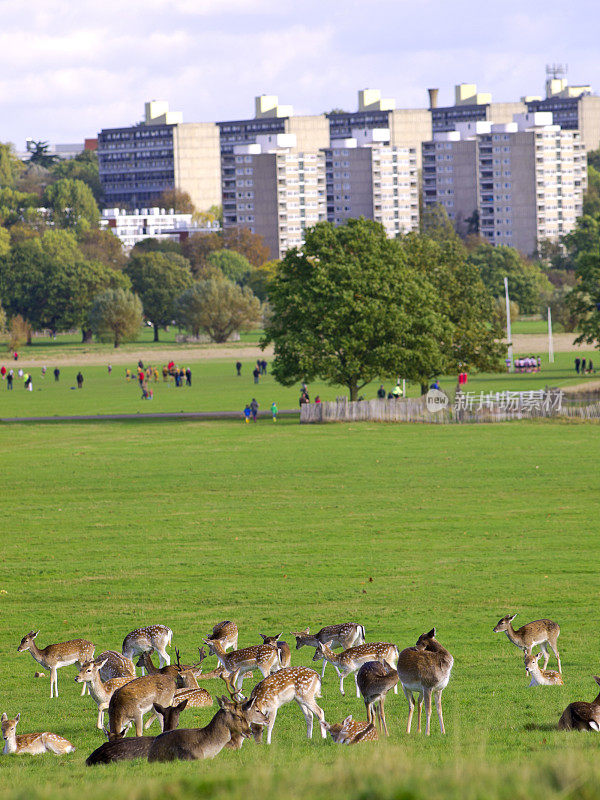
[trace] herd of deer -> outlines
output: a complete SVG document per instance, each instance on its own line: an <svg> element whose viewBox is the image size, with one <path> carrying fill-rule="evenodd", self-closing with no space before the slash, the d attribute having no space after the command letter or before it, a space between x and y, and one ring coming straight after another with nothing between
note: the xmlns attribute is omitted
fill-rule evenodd
<svg viewBox="0 0 600 800"><path fill-rule="evenodd" d="M387 693L401 685L409 706L407 730L410 734L415 704L418 712L417 731L421 731L421 713L425 707L425 733L429 736L432 705L434 699L441 731L445 734L441 696L450 679L454 657L435 639L435 628L419 637L415 645L401 651L393 644L384 642L366 643L364 626L353 623L329 626L312 635L309 628L293 633L297 650L304 646L315 647L314 661L323 660L322 674L303 666L292 667L290 647L277 636L262 636L263 644L239 649L237 624L224 620L203 641L210 655L216 655L219 665L210 672L203 672L204 647L199 648L200 660L193 665L181 665L177 650L177 664L172 666L167 652L173 631L162 624L138 629L126 635L121 653L109 650L94 658L95 646L84 638L38 648L34 630L22 638L18 651L29 650L34 659L50 672L50 697L58 696L57 669L76 663L80 668L75 680L83 684L82 695L88 692L98 706L97 728L104 730L109 740L88 756L87 765L142 757L152 761L191 760L215 757L224 747L238 750L249 736L261 743L264 729L269 745L279 707L293 700L300 706L307 722L307 736L311 739L315 716L324 739L328 732L336 743L351 744L378 739L378 729L388 735L384 704ZM502 618L493 632L506 632L509 639L525 653L525 669L531 677L530 686L563 684L557 643L560 627L549 619L536 620L516 630L511 626L515 615ZM364 699L367 720L359 723L350 714L339 724L329 725L317 701L321 696L321 680L329 661L340 677L340 692L344 695L344 677L354 674L357 696ZM1 723L5 754L69 753L75 749L69 741L53 733L15 734L20 715L10 719L3 713ZM219 709L205 728L177 729L179 717L183 709L212 706L213 697L199 682L217 678L224 680L230 696L216 697ZM600 731L600 693L592 703L574 702L564 709L558 728ZM242 694L243 680L258 669L264 676L247 697ZM146 729L158 718L163 732L157 736L144 736L143 716L152 711ZM547 670L550 646L558 661L559 672ZM152 652L159 653L159 668L152 662ZM135 736L124 738L130 726L135 726ZM104 728L104 712L108 711L109 729ZM135 666L141 667L142 677L136 677ZM538 662L543 653L545 661L541 669ZM537 644L542 649L535 655L532 651Z"/></svg>

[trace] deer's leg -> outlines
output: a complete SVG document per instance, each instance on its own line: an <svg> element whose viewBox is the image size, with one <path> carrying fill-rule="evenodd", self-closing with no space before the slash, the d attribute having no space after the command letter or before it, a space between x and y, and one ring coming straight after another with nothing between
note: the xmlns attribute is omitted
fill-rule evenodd
<svg viewBox="0 0 600 800"><path fill-rule="evenodd" d="M338 673L340 677L340 690L342 695L345 695L343 684L345 674L338 670Z"/></svg>
<svg viewBox="0 0 600 800"><path fill-rule="evenodd" d="M143 716L140 710L138 709L134 718L134 722L135 726L136 736L139 737L143 736Z"/></svg>
<svg viewBox="0 0 600 800"><path fill-rule="evenodd" d="M239 671L241 670L237 670L232 673L231 681L234 686L238 691L242 690L243 679L244 675ZM238 684L239 681L239 686Z"/></svg>
<svg viewBox="0 0 600 800"><path fill-rule="evenodd" d="M379 713L381 725L387 737L389 734L387 727L385 716L384 704L385 700L385 695L382 695L380 699L379 708Z"/></svg>
<svg viewBox="0 0 600 800"><path fill-rule="evenodd" d="M540 642L540 647L544 654L544 663L542 668L544 671L547 667L547 666L549 659L549 655L548 651L547 644L546 642L542 642L541 644Z"/></svg>
<svg viewBox="0 0 600 800"><path fill-rule="evenodd" d="M269 711L269 721L267 727L267 744L271 744L271 737L277 714L278 709L276 708Z"/></svg>
<svg viewBox="0 0 600 800"><path fill-rule="evenodd" d="M325 669L327 663L326 659L323 659L323 666L321 676L322 679L324 677Z"/></svg>
<svg viewBox="0 0 600 800"><path fill-rule="evenodd" d="M356 694L357 698L360 698L360 691L358 685L357 679L358 671L356 671L355 670L354 675L356 690Z"/></svg>
<svg viewBox="0 0 600 800"><path fill-rule="evenodd" d="M108 706L107 704L100 704L98 707L98 716L97 725L98 729L103 730L104 728L104 713Z"/></svg>
<svg viewBox="0 0 600 800"><path fill-rule="evenodd" d="M372 720L372 706L370 702L365 699L364 698L365 708L366 708L367 720L370 723Z"/></svg>
<svg viewBox="0 0 600 800"><path fill-rule="evenodd" d="M445 729L443 720L442 707L441 697L442 693L440 689L440 691L435 692L435 699L438 716L440 724L441 732L443 734L445 734Z"/></svg>
<svg viewBox="0 0 600 800"><path fill-rule="evenodd" d="M414 698L411 691L409 690L403 685L403 690L409 706L409 711L407 725L407 733L410 734L411 728L412 719L414 711Z"/></svg>
<svg viewBox="0 0 600 800"><path fill-rule="evenodd" d="M57 678L57 667L51 667L51 692L50 697L53 698L53 686L55 689L55 696L58 697Z"/></svg>
<svg viewBox="0 0 600 800"><path fill-rule="evenodd" d="M311 717L311 733L309 738L312 738L312 715L315 715L319 720L322 738L327 738L327 729L325 723L325 717L324 712L316 702L313 698L312 700L305 700L306 707L312 712Z"/></svg>
<svg viewBox="0 0 600 800"><path fill-rule="evenodd" d="M158 717L158 716L154 711L150 716L148 720L145 722L144 727L147 730L153 723Z"/></svg>
<svg viewBox="0 0 600 800"><path fill-rule="evenodd" d="M159 656L159 668L170 665L170 657L164 648L157 649Z"/></svg>
<svg viewBox="0 0 600 800"><path fill-rule="evenodd" d="M313 714L312 712L305 703L299 700L295 700L301 709L306 721L307 725L307 738L312 740L313 726Z"/></svg>
<svg viewBox="0 0 600 800"><path fill-rule="evenodd" d="M555 638L554 642L548 641L548 643L550 646L557 659L558 663L558 671L562 674L561 662L560 657L557 646L557 642Z"/></svg>
<svg viewBox="0 0 600 800"><path fill-rule="evenodd" d="M430 722L432 707L431 698L432 700L432 694L431 689L424 689L424 700L426 719L426 728L425 732L428 737L430 734Z"/></svg>
<svg viewBox="0 0 600 800"><path fill-rule="evenodd" d="M417 732L420 733L421 731L421 720L423 704L423 694L424 693L420 692L417 699L418 719L418 725Z"/></svg>

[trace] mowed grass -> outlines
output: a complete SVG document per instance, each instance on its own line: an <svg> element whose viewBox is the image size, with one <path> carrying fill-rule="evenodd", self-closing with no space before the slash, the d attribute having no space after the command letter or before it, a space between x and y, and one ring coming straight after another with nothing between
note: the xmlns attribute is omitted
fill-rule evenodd
<svg viewBox="0 0 600 800"><path fill-rule="evenodd" d="M152 401L143 400L136 376L137 356L129 364L133 377L129 382L125 378L126 365L115 365L110 375L106 366L82 366L83 389L77 389L76 378L79 366L61 367L59 382L54 380L52 361L48 362L46 376L42 377L41 366L30 369L33 379L33 392L24 391L23 380L15 379L12 392L7 391L6 381L0 381L0 417L54 416L92 414L209 411L242 411L246 404L255 396L262 410L268 410L274 400L280 409L298 409L300 386L284 387L277 383L270 373L261 377L258 385L254 384L252 374L255 361L244 359L241 378L236 375L235 359L186 362L179 365L192 368L192 386L175 387L173 379L165 383L162 377L162 363L156 364L159 370L159 382L149 381L155 397ZM476 392L496 392L506 390L526 390L583 383L597 379L597 375L577 376L574 367L574 353L557 353L553 364L547 364L547 358L542 359L542 370L538 373L512 373L470 374L466 390ZM328 385L318 380L309 386L311 400L318 395L324 400L333 400L339 395L348 396L346 387ZM453 394L456 384L456 376L445 376L440 379L441 387ZM366 399L374 398L379 384L377 380L360 391ZM417 397L420 393L420 386L408 385L407 395ZM155 363L147 353L143 358L146 365ZM582 355L600 361L593 351ZM388 391L394 386L389 380L383 383ZM15 369L14 361L9 365Z"/></svg>
<svg viewBox="0 0 600 800"><path fill-rule="evenodd" d="M337 425L304 427L288 422L235 423L140 422L3 426L0 430L3 472L2 535L0 594L1 711L22 714L19 732L50 730L68 737L78 749L71 757L1 757L0 785L4 798L122 798L255 797L405 798L590 797L598 797L597 735L557 732L557 721L567 702L596 696L592 675L600 672L597 627L600 427L580 424L522 423L474 426ZM95 705L74 682L75 666L59 670L59 699L49 699L49 679L34 680L38 666L28 653L15 652L22 635L39 628L39 645L80 637L91 638L98 650L120 647L125 633L143 624L169 624L184 661L194 659L203 636L221 619L234 619L240 627L240 647L259 642L258 634L292 630L346 621L364 623L368 641L392 641L403 649L432 626L456 659L451 681L443 696L447 735L442 737L434 715L431 737L404 734L408 709L403 695L387 697L389 742L344 749L316 735L308 742L304 719L295 703L280 709L271 747L246 742L240 752L225 751L211 762L157 765L137 761L89 770L83 760L104 738L95 728ZM558 621L565 686L528 689L522 656L505 636L491 633L496 621L507 612L518 612L517 623L548 616ZM343 699L332 667L326 668L321 704L329 722L366 715L349 678ZM181 725L205 724L214 712L208 709L184 714ZM293 650L293 664L312 665L312 649ZM212 693L223 693L224 685L211 684Z"/></svg>

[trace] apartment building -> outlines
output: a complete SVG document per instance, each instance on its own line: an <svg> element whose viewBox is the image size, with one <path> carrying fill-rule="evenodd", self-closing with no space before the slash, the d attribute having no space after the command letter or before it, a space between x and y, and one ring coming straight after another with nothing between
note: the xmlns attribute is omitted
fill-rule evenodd
<svg viewBox="0 0 600 800"><path fill-rule="evenodd" d="M100 222L100 227L111 232L120 239L125 249L129 249L139 242L152 238L162 240L183 241L191 235L197 233L210 233L220 230L220 225L217 221L200 223L193 221L191 213L177 213L172 210L167 210L156 207L136 209L131 213L125 209L113 208L103 210Z"/></svg>
<svg viewBox="0 0 600 800"><path fill-rule="evenodd" d="M513 246L527 255L537 252L540 242L545 239L556 241L575 227L577 217L582 213L583 195L587 185L587 160L579 131L565 130L554 124L550 113L527 113L516 115L512 123L469 122L457 125L457 131L435 133L433 140L423 144L423 203L426 208L438 203L443 205L461 234L466 233L469 225L476 221L480 235L492 243Z"/></svg>
<svg viewBox="0 0 600 800"><path fill-rule="evenodd" d="M363 216L381 223L390 238L417 228L419 223L419 204L416 148L395 146L390 144L391 134L388 128L368 129L352 130L353 137L332 140L330 147L324 150L326 162L327 220L336 225L344 224L348 219Z"/></svg>
<svg viewBox="0 0 600 800"><path fill-rule="evenodd" d="M281 258L289 248L302 246L306 228L326 219L325 170L325 156L323 152L299 152L296 134L278 133L259 135L253 143L233 145L234 190L229 190L233 196L230 202L230 218L235 218L237 224L263 236L270 250L271 258Z"/></svg>
<svg viewBox="0 0 600 800"><path fill-rule="evenodd" d="M163 191L177 189L187 192L198 210L206 210L212 205L221 203L219 128L213 123L184 123L181 113L170 111L166 101L152 101L145 104L145 119L140 123L132 127L104 129L98 134L98 156L100 177L107 204L131 209L151 206Z"/></svg>
<svg viewBox="0 0 600 800"><path fill-rule="evenodd" d="M438 89L429 89L432 132L454 131L457 125L466 122L483 122L504 123L511 122L515 114L527 112L527 106L523 101L503 103L492 102L492 94L478 92L476 84L461 83L455 86L455 101L453 106L438 107L437 103L438 95Z"/></svg>

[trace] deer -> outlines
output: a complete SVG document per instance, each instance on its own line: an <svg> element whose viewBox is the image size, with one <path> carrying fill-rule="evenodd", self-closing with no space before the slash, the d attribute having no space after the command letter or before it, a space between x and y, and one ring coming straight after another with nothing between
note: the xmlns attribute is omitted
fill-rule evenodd
<svg viewBox="0 0 600 800"><path fill-rule="evenodd" d="M257 709L267 715L268 719L267 730L267 744L271 743L272 732L279 707L293 700L299 705L305 717L307 724L307 738L311 739L313 730L313 718L317 717L320 725L322 737L326 739L327 733L324 711L316 704L316 698L321 698L321 679L316 671L307 667L286 667L266 677L255 686L251 692L250 699L255 701ZM261 743L263 730L254 728L253 733L256 741Z"/></svg>
<svg viewBox="0 0 600 800"><path fill-rule="evenodd" d="M184 669L181 674L185 688L177 689L174 696L174 703L179 702L185 699L187 704L187 708L201 708L208 707L213 705L213 699L209 692L202 687L199 687L193 672ZM157 714L152 714L145 724L145 729L149 728L157 718ZM195 686L188 686L193 682Z"/></svg>
<svg viewBox="0 0 600 800"><path fill-rule="evenodd" d="M262 725L267 724L267 717L255 707L254 699L244 703L228 699L224 696L216 698L220 708L206 727L194 729L182 729L163 733L153 740L148 756L148 762L160 762L180 760L198 760L215 757L223 748L236 738L236 747L252 735L252 723Z"/></svg>
<svg viewBox="0 0 600 800"><path fill-rule="evenodd" d="M355 744L365 741L377 741L379 737L375 725L369 722L361 722L353 719L353 715L349 715L340 723L332 725L327 725L327 729L336 744L344 744L348 745Z"/></svg>
<svg viewBox="0 0 600 800"><path fill-rule="evenodd" d="M419 637L415 646L404 649L399 655L396 669L405 695L409 705L409 712L406 733L410 733L415 704L413 692L418 692L418 733L421 729L421 710L424 699L426 715L426 735L430 735L431 700L434 695L442 734L445 734L442 710L441 695L449 680L454 661L453 656L435 639L436 629L434 628Z"/></svg>
<svg viewBox="0 0 600 800"><path fill-rule="evenodd" d="M384 705L387 692L392 688L396 687L399 680L398 672L386 662L368 661L361 666L357 673L356 679L358 688L363 698L367 713L367 722L374 724L377 719L382 730L389 736L385 716Z"/></svg>
<svg viewBox="0 0 600 800"><path fill-rule="evenodd" d="M218 640L226 652L230 647L234 650L237 650L238 640L238 628L235 622L226 620L218 623L213 628L212 634L206 637L210 642Z"/></svg>
<svg viewBox="0 0 600 800"><path fill-rule="evenodd" d="M540 619L526 624L517 630L513 629L512 622L517 615L513 614L502 617L492 631L496 633L505 632L510 641L525 653L530 654L534 646L539 644L544 654L544 663L542 669L546 670L549 659L548 646L551 648L558 661L558 671L562 674L561 661L557 646L557 640L560 633L560 626L555 622L548 619Z"/></svg>
<svg viewBox="0 0 600 800"><path fill-rule="evenodd" d="M592 730L596 732L600 732L600 692L592 702L578 701L569 704L559 719L558 728L561 730ZM600 676L593 676L595 682L600 685Z"/></svg>
<svg viewBox="0 0 600 800"><path fill-rule="evenodd" d="M102 670L106 664L106 659L97 659L83 662L79 673L74 680L79 683L89 683L90 693L98 708L97 729L104 730L104 712L108 710L111 697L115 691L133 680L136 676L118 677L103 681L101 677Z"/></svg>
<svg viewBox="0 0 600 800"><path fill-rule="evenodd" d="M332 649L340 646L345 650L357 645L365 643L366 637L364 626L353 623L344 623L342 624L334 625L323 627L315 634L310 634L309 626L301 631L291 633L296 639L296 649L306 646L317 647L319 642L327 645ZM321 678L324 676L327 661L324 658Z"/></svg>
<svg viewBox="0 0 600 800"><path fill-rule="evenodd" d="M172 630L166 626L162 625L153 625L134 630L127 634L123 642L122 653L126 658L131 659L135 656L153 649L157 651L159 655L159 664L161 667L165 665L170 665L170 658L166 651L166 647L170 646L172 637Z"/></svg>
<svg viewBox="0 0 600 800"><path fill-rule="evenodd" d="M219 639L211 640L205 638L204 643L209 646L209 653L216 655L222 665L231 675L234 686L241 690L244 673L258 669L265 677L281 668L277 646L266 644L249 647L227 653Z"/></svg>
<svg viewBox="0 0 600 800"><path fill-rule="evenodd" d="M532 678L529 687L545 685L563 685L564 682L560 673L553 670L544 670L540 669L538 662L542 655L541 651L535 654L531 653L524 655L524 661L526 673Z"/></svg>
<svg viewBox="0 0 600 800"><path fill-rule="evenodd" d="M94 658L95 647L89 640L79 639L49 645L41 649L37 646L35 640L40 631L32 631L23 637L17 651L22 652L29 650L33 658L41 665L51 671L50 692L50 697L58 697L57 676L57 670L61 667L76 664L80 668L83 663ZM82 688L82 696L86 691L85 683Z"/></svg>
<svg viewBox="0 0 600 800"><path fill-rule="evenodd" d="M105 661L105 665L100 669L100 678L105 681L115 678L126 677L136 677L136 673L134 664L132 660L113 650L109 650L101 652L95 659L96 662Z"/></svg>
<svg viewBox="0 0 600 800"><path fill-rule="evenodd" d="M340 693L345 696L343 684L344 678L358 670L366 662L376 660L385 660L394 667L398 658L398 649L394 644L382 642L361 644L347 649L338 655L331 650L328 645L318 642L312 661L323 659L333 664L340 678ZM356 674L355 673L356 696L360 697ZM397 694L397 685L393 689Z"/></svg>
<svg viewBox="0 0 600 800"><path fill-rule="evenodd" d="M279 641L282 632L277 636L267 636L261 633L260 635L263 640L263 644L269 644L277 647L279 654L279 659L282 667L289 667L291 664L291 653L289 645L284 641Z"/></svg>
<svg viewBox="0 0 600 800"><path fill-rule="evenodd" d="M36 755L50 752L56 755L61 755L74 752L75 748L68 740L56 734L48 732L16 735L16 727L20 720L20 713L10 720L5 712L0 719L2 734L5 743L3 750L3 754L27 754Z"/></svg>
<svg viewBox="0 0 600 800"><path fill-rule="evenodd" d="M106 742L91 753L86 760L86 765L91 766L125 760L130 760L138 758L143 758L147 759L154 737L146 736L124 738L112 741ZM154 711L163 717L163 731L170 731L177 728L180 714L186 707L188 701L184 700L174 706L164 707L158 703L153 704Z"/></svg>
<svg viewBox="0 0 600 800"><path fill-rule="evenodd" d="M114 692L109 703L109 741L122 738L130 722L134 723L136 736L143 736L143 715L152 708L155 702L165 707L172 705L176 689L182 687L180 672L176 666L172 665L167 667L164 673L156 675L147 675L134 679Z"/></svg>

